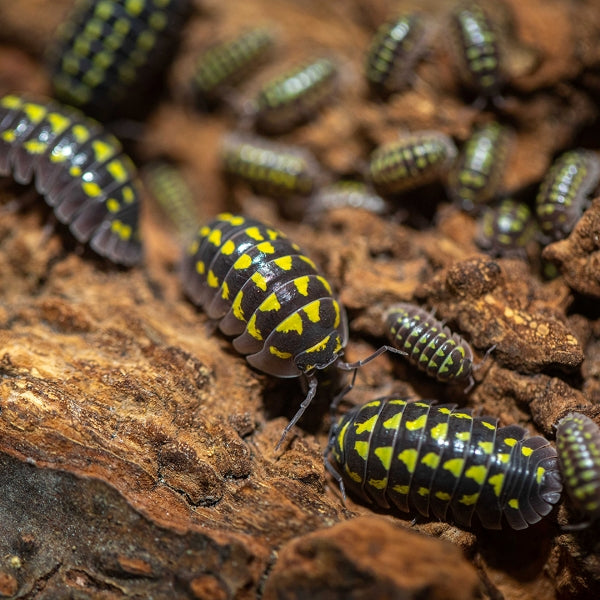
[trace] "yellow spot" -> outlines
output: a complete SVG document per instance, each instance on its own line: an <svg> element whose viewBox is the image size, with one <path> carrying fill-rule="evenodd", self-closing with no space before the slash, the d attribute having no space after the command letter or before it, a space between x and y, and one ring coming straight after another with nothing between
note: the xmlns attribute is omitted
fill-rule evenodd
<svg viewBox="0 0 600 600"><path fill-rule="evenodd" d="M443 440L447 437L448 423L440 423L431 429L431 435L433 439L438 440Z"/></svg>
<svg viewBox="0 0 600 600"><path fill-rule="evenodd" d="M262 335L259 329L256 328L256 314L253 314L249 321L248 320L247 329L248 333L254 338L258 340L263 340Z"/></svg>
<svg viewBox="0 0 600 600"><path fill-rule="evenodd" d="M451 496L448 492L439 491L435 493L435 497L440 500L444 501L448 502L447 501L451 500Z"/></svg>
<svg viewBox="0 0 600 600"><path fill-rule="evenodd" d="M92 142L92 146L96 160L100 161L104 161L114 155L114 148L110 145L103 141L99 140L95 140Z"/></svg>
<svg viewBox="0 0 600 600"><path fill-rule="evenodd" d="M116 199L112 198L111 198L106 201L106 205L109 212L114 213L118 212L120 208L120 204Z"/></svg>
<svg viewBox="0 0 600 600"><path fill-rule="evenodd" d="M363 433L368 432L368 433L372 432L376 424L379 415L375 415L362 423L355 423L356 430L356 434L359 435Z"/></svg>
<svg viewBox="0 0 600 600"><path fill-rule="evenodd" d="M319 322L320 318L319 314L320 308L320 302L321 301L317 300L312 302L307 305L302 309L307 316L311 322L315 323Z"/></svg>
<svg viewBox="0 0 600 600"><path fill-rule="evenodd" d="M381 490L386 488L388 482L387 478L386 478L378 480L374 479L370 479L368 482L369 485L377 489Z"/></svg>
<svg viewBox="0 0 600 600"><path fill-rule="evenodd" d="M270 242L263 242L259 244L256 247L259 251L265 254L271 254L275 252L275 248L273 246Z"/></svg>
<svg viewBox="0 0 600 600"><path fill-rule="evenodd" d="M257 287L263 291L266 291L267 287L267 283L266 280L262 274L257 271L251 276L251 279Z"/></svg>
<svg viewBox="0 0 600 600"><path fill-rule="evenodd" d="M383 466L386 470L390 470L391 463L393 456L393 446L383 446L381 447L377 447L374 451L374 455L379 458Z"/></svg>
<svg viewBox="0 0 600 600"><path fill-rule="evenodd" d="M395 415L384 421L382 424L384 428L389 429L396 430L399 426L401 421L402 415L401 411Z"/></svg>
<svg viewBox="0 0 600 600"><path fill-rule="evenodd" d="M227 283L225 282L223 282L222 286L221 297L226 300L229 299L229 288Z"/></svg>
<svg viewBox="0 0 600 600"><path fill-rule="evenodd" d="M212 231L208 237L208 242L218 247L221 245L221 239L222 237L221 230L216 229Z"/></svg>
<svg viewBox="0 0 600 600"><path fill-rule="evenodd" d="M464 466L464 459L458 458L454 458L456 459L451 459L445 462L443 465L444 470L450 471L456 478L460 477Z"/></svg>
<svg viewBox="0 0 600 600"><path fill-rule="evenodd" d="M362 410L366 409L367 408L379 407L381 405L381 401L379 400L374 400L367 403L362 406Z"/></svg>
<svg viewBox="0 0 600 600"><path fill-rule="evenodd" d="M60 135L70 124L70 120L66 117L60 114L52 112L47 115L47 120L51 126L52 130L55 135Z"/></svg>
<svg viewBox="0 0 600 600"><path fill-rule="evenodd" d="M459 500L460 503L469 506L474 505L477 501L479 497L479 493L476 493L468 495L463 495Z"/></svg>
<svg viewBox="0 0 600 600"><path fill-rule="evenodd" d="M278 350L276 347L272 346L269 347L269 352L277 357L285 360L291 358L292 354L291 353Z"/></svg>
<svg viewBox="0 0 600 600"><path fill-rule="evenodd" d="M102 190L98 184L94 182L82 182L82 188L86 195L90 197L97 197L102 194Z"/></svg>
<svg viewBox="0 0 600 600"><path fill-rule="evenodd" d="M457 418L461 419L472 420L472 416L466 413L454 412L450 414L450 417Z"/></svg>
<svg viewBox="0 0 600 600"><path fill-rule="evenodd" d="M345 436L350 422L346 422L346 423L339 432L336 439L338 444L340 448L344 447Z"/></svg>
<svg viewBox="0 0 600 600"><path fill-rule="evenodd" d="M47 148L47 143L41 142L36 139L31 139L23 144L23 146L29 154L40 154L44 152Z"/></svg>
<svg viewBox="0 0 600 600"><path fill-rule="evenodd" d="M35 124L39 123L44 117L47 111L44 107L38 104L28 103L24 103L23 110L27 116L30 121Z"/></svg>
<svg viewBox="0 0 600 600"><path fill-rule="evenodd" d="M196 271L201 275L203 275L205 272L205 265L203 261L197 261L196 264Z"/></svg>
<svg viewBox="0 0 600 600"><path fill-rule="evenodd" d="M290 331L294 331L298 333L298 335L302 335L303 329L303 324L302 319L298 313L294 313L288 317L277 326L276 331L283 333L289 333Z"/></svg>
<svg viewBox="0 0 600 600"><path fill-rule="evenodd" d="M493 451L494 446L493 442L484 442L480 441L479 443L478 441L478 445L483 451L486 455L491 455Z"/></svg>
<svg viewBox="0 0 600 600"><path fill-rule="evenodd" d="M362 480L361 476L357 473L350 471L350 470L347 464L345 467L346 472L351 479L357 483L361 483L363 481Z"/></svg>
<svg viewBox="0 0 600 600"><path fill-rule="evenodd" d="M504 481L504 473L498 473L492 476L488 479L488 483L493 487L494 493L496 497L500 497L501 492Z"/></svg>
<svg viewBox="0 0 600 600"><path fill-rule="evenodd" d="M486 427L491 430L496 430L496 426L494 423L490 423L486 421L481 421L482 425Z"/></svg>
<svg viewBox="0 0 600 600"><path fill-rule="evenodd" d="M111 224L111 231L117 234L120 238L124 240L128 240L131 236L132 231L131 226L125 224L118 220L114 220Z"/></svg>
<svg viewBox="0 0 600 600"><path fill-rule="evenodd" d="M243 293L241 290L236 296L232 304L232 311L234 315L237 319L241 321L245 321L245 316L241 305L243 298Z"/></svg>
<svg viewBox="0 0 600 600"><path fill-rule="evenodd" d="M261 235L259 227L253 226L246 229L245 232L247 236L256 241L263 241L264 237Z"/></svg>
<svg viewBox="0 0 600 600"><path fill-rule="evenodd" d="M72 177L76 178L80 176L81 176L82 172L80 167L76 165L74 165L69 169L69 173Z"/></svg>
<svg viewBox="0 0 600 600"><path fill-rule="evenodd" d="M438 467L440 460L440 456L433 452L429 452L421 459L421 463L424 464L433 469L435 469Z"/></svg>
<svg viewBox="0 0 600 600"><path fill-rule="evenodd" d="M424 487L420 487L418 490L418 493L419 495L424 497L429 495L430 491L429 489Z"/></svg>
<svg viewBox="0 0 600 600"><path fill-rule="evenodd" d="M215 275L212 270L209 270L207 277L207 282L209 286L213 288L217 288L219 286L219 282L217 277Z"/></svg>
<svg viewBox="0 0 600 600"><path fill-rule="evenodd" d="M427 415L425 414L412 421L407 421L405 425L408 430L413 431L424 428L427 420Z"/></svg>
<svg viewBox="0 0 600 600"><path fill-rule="evenodd" d="M323 277L319 275L317 278L322 284L325 289L328 293L328 294L332 294L332 290L330 285L328 281Z"/></svg>
<svg viewBox="0 0 600 600"><path fill-rule="evenodd" d="M308 295L308 291L309 277L307 276L301 276L303 277L298 277L294 280L294 284L297 290L301 295L306 296Z"/></svg>
<svg viewBox="0 0 600 600"><path fill-rule="evenodd" d="M513 438L506 438L504 441L504 442L507 446L512 447L516 444L517 444L517 439Z"/></svg>
<svg viewBox="0 0 600 600"><path fill-rule="evenodd" d="M508 501L508 505L512 508L516 510L520 509L519 508L519 502L517 498L513 498Z"/></svg>
<svg viewBox="0 0 600 600"><path fill-rule="evenodd" d="M471 436L471 435L470 431L464 431L462 432L458 432L455 434L455 438L459 440L464 442L468 442L470 440Z"/></svg>
<svg viewBox="0 0 600 600"><path fill-rule="evenodd" d="M11 109L19 109L22 105L22 99L17 96L10 94L3 97L0 101L2 106Z"/></svg>
<svg viewBox="0 0 600 600"><path fill-rule="evenodd" d="M325 349L327 346L331 337L332 336L328 335L319 342L313 346L305 350L306 353L319 352Z"/></svg>
<svg viewBox="0 0 600 600"><path fill-rule="evenodd" d="M7 131L2 132L2 138L9 143L12 143L16 138L15 132L11 130L7 130Z"/></svg>
<svg viewBox="0 0 600 600"><path fill-rule="evenodd" d="M397 456L398 460L404 463L407 469L410 473L414 473L415 468L418 455L418 451L415 449L405 449Z"/></svg>
<svg viewBox="0 0 600 600"><path fill-rule="evenodd" d="M126 204L131 204L135 201L135 196L134 192L132 188L128 186L124 186L122 189L122 195L124 200Z"/></svg>
<svg viewBox="0 0 600 600"><path fill-rule="evenodd" d="M356 441L354 445L355 450L363 460L366 460L368 456L369 445L368 441Z"/></svg>
<svg viewBox="0 0 600 600"><path fill-rule="evenodd" d="M481 485L484 483L487 473L487 468L483 465L476 466L472 466L468 468L465 472L465 476L473 480L477 483Z"/></svg>
<svg viewBox="0 0 600 600"><path fill-rule="evenodd" d="M271 293L263 302L260 306L259 309L261 312L278 311L281 307L280 303L275 293Z"/></svg>
<svg viewBox="0 0 600 600"><path fill-rule="evenodd" d="M250 256L246 254L242 254L235 262L233 266L234 270L242 270L246 269L252 264L252 260Z"/></svg>
<svg viewBox="0 0 600 600"><path fill-rule="evenodd" d="M392 487L392 489L399 494L407 495L409 492L409 486L407 485L397 485Z"/></svg>
<svg viewBox="0 0 600 600"><path fill-rule="evenodd" d="M316 270L316 266L314 262L309 258L305 256L301 255L300 254L299 258L308 264L313 268Z"/></svg>
<svg viewBox="0 0 600 600"><path fill-rule="evenodd" d="M292 257L288 255L289 256L285 256L275 259L274 262L278 267L284 271L289 271L292 267Z"/></svg>
<svg viewBox="0 0 600 600"><path fill-rule="evenodd" d="M542 481L546 471L543 467L539 466L537 469L536 474L536 481L538 485L540 485Z"/></svg>
<svg viewBox="0 0 600 600"><path fill-rule="evenodd" d="M71 130L77 142L81 144L85 142L89 139L90 135L89 130L84 126L79 124L75 124Z"/></svg>
<svg viewBox="0 0 600 600"><path fill-rule="evenodd" d="M235 244L232 240L229 240L221 247L220 252L225 255L230 255L234 252L236 247Z"/></svg>
<svg viewBox="0 0 600 600"><path fill-rule="evenodd" d="M529 447L525 446L522 446L521 449L522 454L527 457L531 455L533 453L533 449Z"/></svg>

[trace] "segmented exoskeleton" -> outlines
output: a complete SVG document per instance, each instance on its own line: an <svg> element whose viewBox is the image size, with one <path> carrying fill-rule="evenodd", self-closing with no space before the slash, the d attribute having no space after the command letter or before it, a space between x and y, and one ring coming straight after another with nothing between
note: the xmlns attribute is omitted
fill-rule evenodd
<svg viewBox="0 0 600 600"><path fill-rule="evenodd" d="M504 518L512 529L524 529L548 514L559 499L562 487L555 450L546 439L540 436L528 437L525 429L516 425L498 427L498 419L487 416L472 416L470 409L456 409L455 405L435 405L430 401L410 401L392 397L374 400L351 410L333 427L329 445L331 459L326 462L329 470L339 482L344 494L346 488L358 498L384 508L393 507L405 512L414 511L465 527L471 526L474 514L485 528L500 529Z"/></svg>

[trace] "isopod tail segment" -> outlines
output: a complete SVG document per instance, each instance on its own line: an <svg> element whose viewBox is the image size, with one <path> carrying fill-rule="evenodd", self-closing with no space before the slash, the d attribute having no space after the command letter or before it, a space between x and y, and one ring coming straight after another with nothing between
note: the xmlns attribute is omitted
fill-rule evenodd
<svg viewBox="0 0 600 600"><path fill-rule="evenodd" d="M336 394L330 406L330 413L334 418L337 407L344 396L353 388L357 374L359 368L388 351L393 353L406 355L406 352L387 345L383 345L370 355L354 362L344 362L339 357L332 363L336 368L346 371L352 371L352 375L351 382L342 388L342 390ZM308 388L307 393L298 410L285 428L275 448L276 452L280 448L288 433L301 417L314 398L316 393L318 384L316 374L316 369L303 373L307 380ZM324 367L318 367L318 369L326 368L329 364Z"/></svg>

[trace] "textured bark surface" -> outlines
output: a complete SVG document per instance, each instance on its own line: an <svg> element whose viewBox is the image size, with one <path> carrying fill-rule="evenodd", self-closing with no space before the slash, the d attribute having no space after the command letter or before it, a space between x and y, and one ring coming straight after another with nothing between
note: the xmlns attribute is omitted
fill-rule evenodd
<svg viewBox="0 0 600 600"><path fill-rule="evenodd" d="M178 279L179 241L148 194L141 214L147 259L141 267L127 271L114 268L75 245L67 230L45 228L49 211L41 200L19 211L0 214L0 597L19 598L364 598L597 598L600 592L596 525L584 532L562 533L557 525L580 520L566 505L523 532L467 530L423 519L411 527L412 515L378 515L350 498L345 506L321 459L329 426L327 401L315 402L277 454L273 447L303 396L297 380L275 380L252 370L210 322L184 298ZM567 240L548 246L543 255L557 263L562 275L550 281L542 279L540 249L535 246L527 259L490 259L477 250L475 221L449 204L442 187L432 186L407 195L398 211L407 222L344 209L331 212L314 225L283 220L274 201L254 197L243 187L230 188L219 171L218 146L223 133L237 126L231 109L199 114L179 102L195 52L252 24L274 23L279 38L275 58L242 89L244 97L290 64L323 53L341 58L341 92L317 119L280 139L309 148L332 176L360 173L374 145L396 138L398 130L436 129L464 141L474 123L488 119L459 85L444 39L448 1L206 0L191 20L168 86L171 92L130 146L138 164L162 154L180 162L206 220L224 209L237 209L280 227L322 267L349 312L351 337L345 356L356 361L384 342L382 312L394 301L414 301L430 307L472 343L480 361L488 347L497 347L475 374L477 386L465 396L462 386L446 386L429 379L393 355L366 364L343 408L391 393L458 403L553 438L553 423L573 408L600 418L600 316L598 298L598 199ZM509 191L536 186L556 153L576 144L597 148L598 130L588 125L598 117L600 11L595 0L510 0L509 74L501 115L515 127L517 140L502 186ZM417 7L429 14L439 30L430 55L418 65L414 88L383 103L368 100L362 70L364 50L375 27L391 13ZM72 2L52 0L0 1L0 92L49 90L41 54ZM0 188L2 204L28 196L28 189L7 185Z"/></svg>

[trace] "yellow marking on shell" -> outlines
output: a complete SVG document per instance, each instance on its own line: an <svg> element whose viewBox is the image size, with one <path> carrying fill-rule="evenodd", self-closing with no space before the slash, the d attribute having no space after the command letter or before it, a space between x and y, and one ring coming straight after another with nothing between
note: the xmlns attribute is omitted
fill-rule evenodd
<svg viewBox="0 0 600 600"><path fill-rule="evenodd" d="M58 113L52 112L47 115L46 118L51 127L52 131L55 135L59 135L65 131L71 123L70 119Z"/></svg>
<svg viewBox="0 0 600 600"><path fill-rule="evenodd" d="M504 481L504 477L505 477L503 473L498 473L489 477L488 482L492 487L496 497L500 497L501 492Z"/></svg>
<svg viewBox="0 0 600 600"><path fill-rule="evenodd" d="M376 424L378 419L378 415L374 415L362 423L355 423L356 435L359 435L368 432L368 433L372 432Z"/></svg>
<svg viewBox="0 0 600 600"><path fill-rule="evenodd" d="M337 301L333 301L333 306L335 313L335 317L333 326L335 330L339 327L341 319L341 312L339 304Z"/></svg>
<svg viewBox="0 0 600 600"><path fill-rule="evenodd" d="M284 271L288 271L291 270L293 261L291 256L287 254L287 256L280 257L276 259L273 261L278 267Z"/></svg>
<svg viewBox="0 0 600 600"><path fill-rule="evenodd" d="M239 291L234 300L232 304L232 311L234 316L239 320L245 322L245 316L241 305L243 298L243 292Z"/></svg>
<svg viewBox="0 0 600 600"><path fill-rule="evenodd" d="M396 405L403 406L407 404L408 402L404 400L398 399L392 399L394 400L390 400L389 403L391 405Z"/></svg>
<svg viewBox="0 0 600 600"><path fill-rule="evenodd" d="M222 236L221 230L217 229L214 229L210 234L208 237L208 242L212 244L217 247L221 246Z"/></svg>
<svg viewBox="0 0 600 600"><path fill-rule="evenodd" d="M292 354L288 352L282 351L278 349L274 346L270 346L269 348L269 352L274 355L281 359L287 360L288 359L292 357Z"/></svg>
<svg viewBox="0 0 600 600"><path fill-rule="evenodd" d="M81 186L85 194L90 197L97 197L102 194L102 190L100 186L95 182L89 182L83 181Z"/></svg>
<svg viewBox="0 0 600 600"><path fill-rule="evenodd" d="M336 437L336 440L340 448L344 448L345 437L347 430L349 426L349 422L346 422L343 426L339 431Z"/></svg>
<svg viewBox="0 0 600 600"><path fill-rule="evenodd" d="M70 167L69 172L70 175L75 178L80 177L82 173L81 167L77 165L74 165Z"/></svg>
<svg viewBox="0 0 600 600"><path fill-rule="evenodd" d="M443 469L448 471L452 473L456 478L459 478L462 472L465 463L464 459L460 458L455 458L447 461L442 465Z"/></svg>
<svg viewBox="0 0 600 600"><path fill-rule="evenodd" d="M377 480L378 479L369 479L367 483L371 486L377 489L382 490L386 488L387 487L388 479L386 478L385 478Z"/></svg>
<svg viewBox="0 0 600 600"><path fill-rule="evenodd" d="M48 144L40 141L36 139L30 139L23 144L24 149L30 154L34 155L43 153L47 148Z"/></svg>
<svg viewBox="0 0 600 600"><path fill-rule="evenodd" d="M381 401L379 400L374 400L367 403L362 406L362 410L364 410L367 408L378 407L381 405Z"/></svg>
<svg viewBox="0 0 600 600"><path fill-rule="evenodd" d="M476 465L470 467L465 471L464 476L474 481L480 485L484 484L487 473L487 468L483 465Z"/></svg>
<svg viewBox="0 0 600 600"><path fill-rule="evenodd" d="M394 485L392 489L399 494L406 495L409 493L409 486L407 485Z"/></svg>
<svg viewBox="0 0 600 600"><path fill-rule="evenodd" d="M317 270L315 263L309 258L303 255L300 255L299 258L308 264L313 268L316 270Z"/></svg>
<svg viewBox="0 0 600 600"><path fill-rule="evenodd" d="M33 124L37 124L42 121L47 112L47 109L41 105L27 102L23 106L23 110L29 119Z"/></svg>
<svg viewBox="0 0 600 600"><path fill-rule="evenodd" d="M473 505L478 501L479 497L479 493L473 493L475 494L464 495L459 499L459 503L469 506Z"/></svg>
<svg viewBox="0 0 600 600"><path fill-rule="evenodd" d="M471 436L471 432L469 431L461 431L463 432L458 432L455 434L455 438L459 440L464 442L468 442L470 440Z"/></svg>
<svg viewBox="0 0 600 600"><path fill-rule="evenodd" d="M114 220L111 224L111 230L118 235L121 239L126 240L130 239L132 232L132 227L118 220Z"/></svg>
<svg viewBox="0 0 600 600"><path fill-rule="evenodd" d="M456 412L452 412L449 417L457 418L461 419L472 420L472 416L466 413Z"/></svg>
<svg viewBox="0 0 600 600"><path fill-rule="evenodd" d="M334 350L334 354L338 355L343 348L343 342L340 336L336 336L336 342Z"/></svg>
<svg viewBox="0 0 600 600"><path fill-rule="evenodd" d="M260 229L256 226L252 226L245 229L245 232L247 236L256 241L262 241L266 238L261 234Z"/></svg>
<svg viewBox="0 0 600 600"><path fill-rule="evenodd" d="M199 260L199 261L196 262L196 272L201 275L204 275L205 271L205 266L204 262Z"/></svg>
<svg viewBox="0 0 600 600"><path fill-rule="evenodd" d="M120 209L120 203L114 198L109 198L106 202L106 206L109 211L109 212L114 213L118 212Z"/></svg>
<svg viewBox="0 0 600 600"><path fill-rule="evenodd" d="M386 471L389 471L393 457L393 452L394 448L391 446L381 446L374 449L374 455L378 457Z"/></svg>
<svg viewBox="0 0 600 600"><path fill-rule="evenodd" d="M279 238L280 237L285 237L282 233L276 230L267 227L266 231L267 235L268 235L269 239L274 240Z"/></svg>
<svg viewBox="0 0 600 600"><path fill-rule="evenodd" d="M451 414L452 410L448 408L444 407L439 407L441 408L438 408L439 413L443 414L447 414L447 415Z"/></svg>
<svg viewBox="0 0 600 600"><path fill-rule="evenodd" d="M267 241L268 242L263 242L259 244L257 244L256 248L261 252L265 254L272 254L276 251L274 247L271 243Z"/></svg>
<svg viewBox="0 0 600 600"><path fill-rule="evenodd" d="M529 447L525 446L522 446L521 449L521 453L524 454L522 455L527 457L529 456L533 453L533 449Z"/></svg>
<svg viewBox="0 0 600 600"><path fill-rule="evenodd" d="M267 290L267 282L265 278L260 272L256 271L256 272L252 274L251 278L250 278L254 283L260 290L265 291Z"/></svg>
<svg viewBox="0 0 600 600"><path fill-rule="evenodd" d="M298 333L298 335L302 335L303 329L303 322L301 317L298 313L294 313L285 319L275 328L277 332L288 334L290 331L294 331Z"/></svg>
<svg viewBox="0 0 600 600"><path fill-rule="evenodd" d="M435 493L435 497L440 500L446 502L451 500L451 494L442 491L438 491Z"/></svg>
<svg viewBox="0 0 600 600"><path fill-rule="evenodd" d="M122 195L124 200L126 204L132 204L135 200L135 194L133 189L129 186L124 186L122 189Z"/></svg>
<svg viewBox="0 0 600 600"><path fill-rule="evenodd" d="M260 341L264 340L263 339L261 332L256 326L256 312L249 320L246 328L248 333L254 338Z"/></svg>
<svg viewBox="0 0 600 600"><path fill-rule="evenodd" d="M318 274L317 278L322 284L328 293L329 294L333 294L332 289L328 281L323 277L319 275Z"/></svg>
<svg viewBox="0 0 600 600"><path fill-rule="evenodd" d="M252 258L246 254L242 254L238 258L233 265L234 270L244 270L248 268L252 263Z"/></svg>
<svg viewBox="0 0 600 600"><path fill-rule="evenodd" d="M294 284L297 290L301 295L306 296L308 295L308 291L309 277L307 276L301 276L294 279Z"/></svg>
<svg viewBox="0 0 600 600"><path fill-rule="evenodd" d="M512 447L517 444L518 440L514 438L505 438L504 442L507 446Z"/></svg>
<svg viewBox="0 0 600 600"><path fill-rule="evenodd" d="M430 408L430 404L422 402L414 402L413 405L416 406L426 408Z"/></svg>
<svg viewBox="0 0 600 600"><path fill-rule="evenodd" d="M205 225L201 227L198 233L198 236L203 238L207 236L210 232L211 231L209 227Z"/></svg>
<svg viewBox="0 0 600 600"><path fill-rule="evenodd" d="M221 297L226 300L230 299L229 298L229 288L227 283L223 281L221 293Z"/></svg>
<svg viewBox="0 0 600 600"><path fill-rule="evenodd" d="M418 451L413 448L404 450L398 454L398 460L405 464L407 469L410 473L414 473L415 468L418 456Z"/></svg>
<svg viewBox="0 0 600 600"><path fill-rule="evenodd" d="M262 303L258 309L262 312L277 311L282 307L275 293L271 293Z"/></svg>
<svg viewBox="0 0 600 600"><path fill-rule="evenodd" d="M13 143L16 139L16 135L14 131L12 130L5 130L7 131L2 132L2 139L3 139L9 143Z"/></svg>
<svg viewBox="0 0 600 600"><path fill-rule="evenodd" d="M90 137L90 133L89 129L85 126L80 124L75 124L71 130L78 144L82 144L86 142Z"/></svg>
<svg viewBox="0 0 600 600"><path fill-rule="evenodd" d="M508 505L512 508L516 510L520 509L519 508L519 502L517 498L513 498L508 501Z"/></svg>
<svg viewBox="0 0 600 600"><path fill-rule="evenodd" d="M544 477L546 470L544 467L538 466L537 470L536 471L536 482L539 486L540 485Z"/></svg>
<svg viewBox="0 0 600 600"><path fill-rule="evenodd" d="M407 421L405 425L406 428L411 431L422 429L425 427L427 419L427 415L425 414L420 416L416 419L412 421Z"/></svg>
<svg viewBox="0 0 600 600"><path fill-rule="evenodd" d="M305 350L306 353L320 352L320 351L324 350L327 346L332 335L328 335L319 342L313 346Z"/></svg>
<svg viewBox="0 0 600 600"><path fill-rule="evenodd" d="M207 282L209 286L213 288L217 288L219 285L219 281L212 269L208 271L207 278Z"/></svg>
<svg viewBox="0 0 600 600"><path fill-rule="evenodd" d="M491 430L496 430L496 425L488 422L484 420L480 422L483 426Z"/></svg>
<svg viewBox="0 0 600 600"><path fill-rule="evenodd" d="M433 452L429 452L421 459L421 463L426 465L432 469L436 469L438 467L440 460L440 456Z"/></svg>
<svg viewBox="0 0 600 600"><path fill-rule="evenodd" d="M310 321L317 324L320 320L319 312L320 312L320 300L315 300L302 308L303 311L307 316Z"/></svg>
<svg viewBox="0 0 600 600"><path fill-rule="evenodd" d="M3 107L10 109L19 109L22 107L23 103L22 99L17 96L12 94L8 94L0 99L0 102Z"/></svg>
<svg viewBox="0 0 600 600"><path fill-rule="evenodd" d="M107 169L112 176L117 181L122 183L126 181L128 176L127 171L123 163L119 160L113 160L107 165Z"/></svg>
<svg viewBox="0 0 600 600"><path fill-rule="evenodd" d="M417 492L420 496L425 497L429 495L430 494L430 490L427 488L423 487L419 487L418 492Z"/></svg>
<svg viewBox="0 0 600 600"><path fill-rule="evenodd" d="M359 455L362 459L366 461L368 456L369 445L369 441L355 441L354 448L354 449Z"/></svg>
<svg viewBox="0 0 600 600"><path fill-rule="evenodd" d="M362 481L360 474L350 471L349 467L346 463L345 468L345 470L347 474L351 479L357 483L361 483Z"/></svg>
<svg viewBox="0 0 600 600"><path fill-rule="evenodd" d="M235 243L231 240L227 240L223 245L220 250L221 254L228 255L230 255L234 252L236 247Z"/></svg>
<svg viewBox="0 0 600 600"><path fill-rule="evenodd" d="M447 436L448 427L448 423L440 423L431 429L431 437L436 440L444 440Z"/></svg>
<svg viewBox="0 0 600 600"><path fill-rule="evenodd" d="M396 430L399 426L402 418L402 413L400 412L386 420L381 424L386 429Z"/></svg>
<svg viewBox="0 0 600 600"><path fill-rule="evenodd" d="M103 162L109 158L114 155L114 147L110 144L107 143L102 140L94 140L92 143L92 147L96 161ZM125 177L126 179L126 172Z"/></svg>
<svg viewBox="0 0 600 600"><path fill-rule="evenodd" d="M479 440L478 445L483 451L486 455L491 455L493 452L494 446L493 442L486 442L480 441Z"/></svg>

